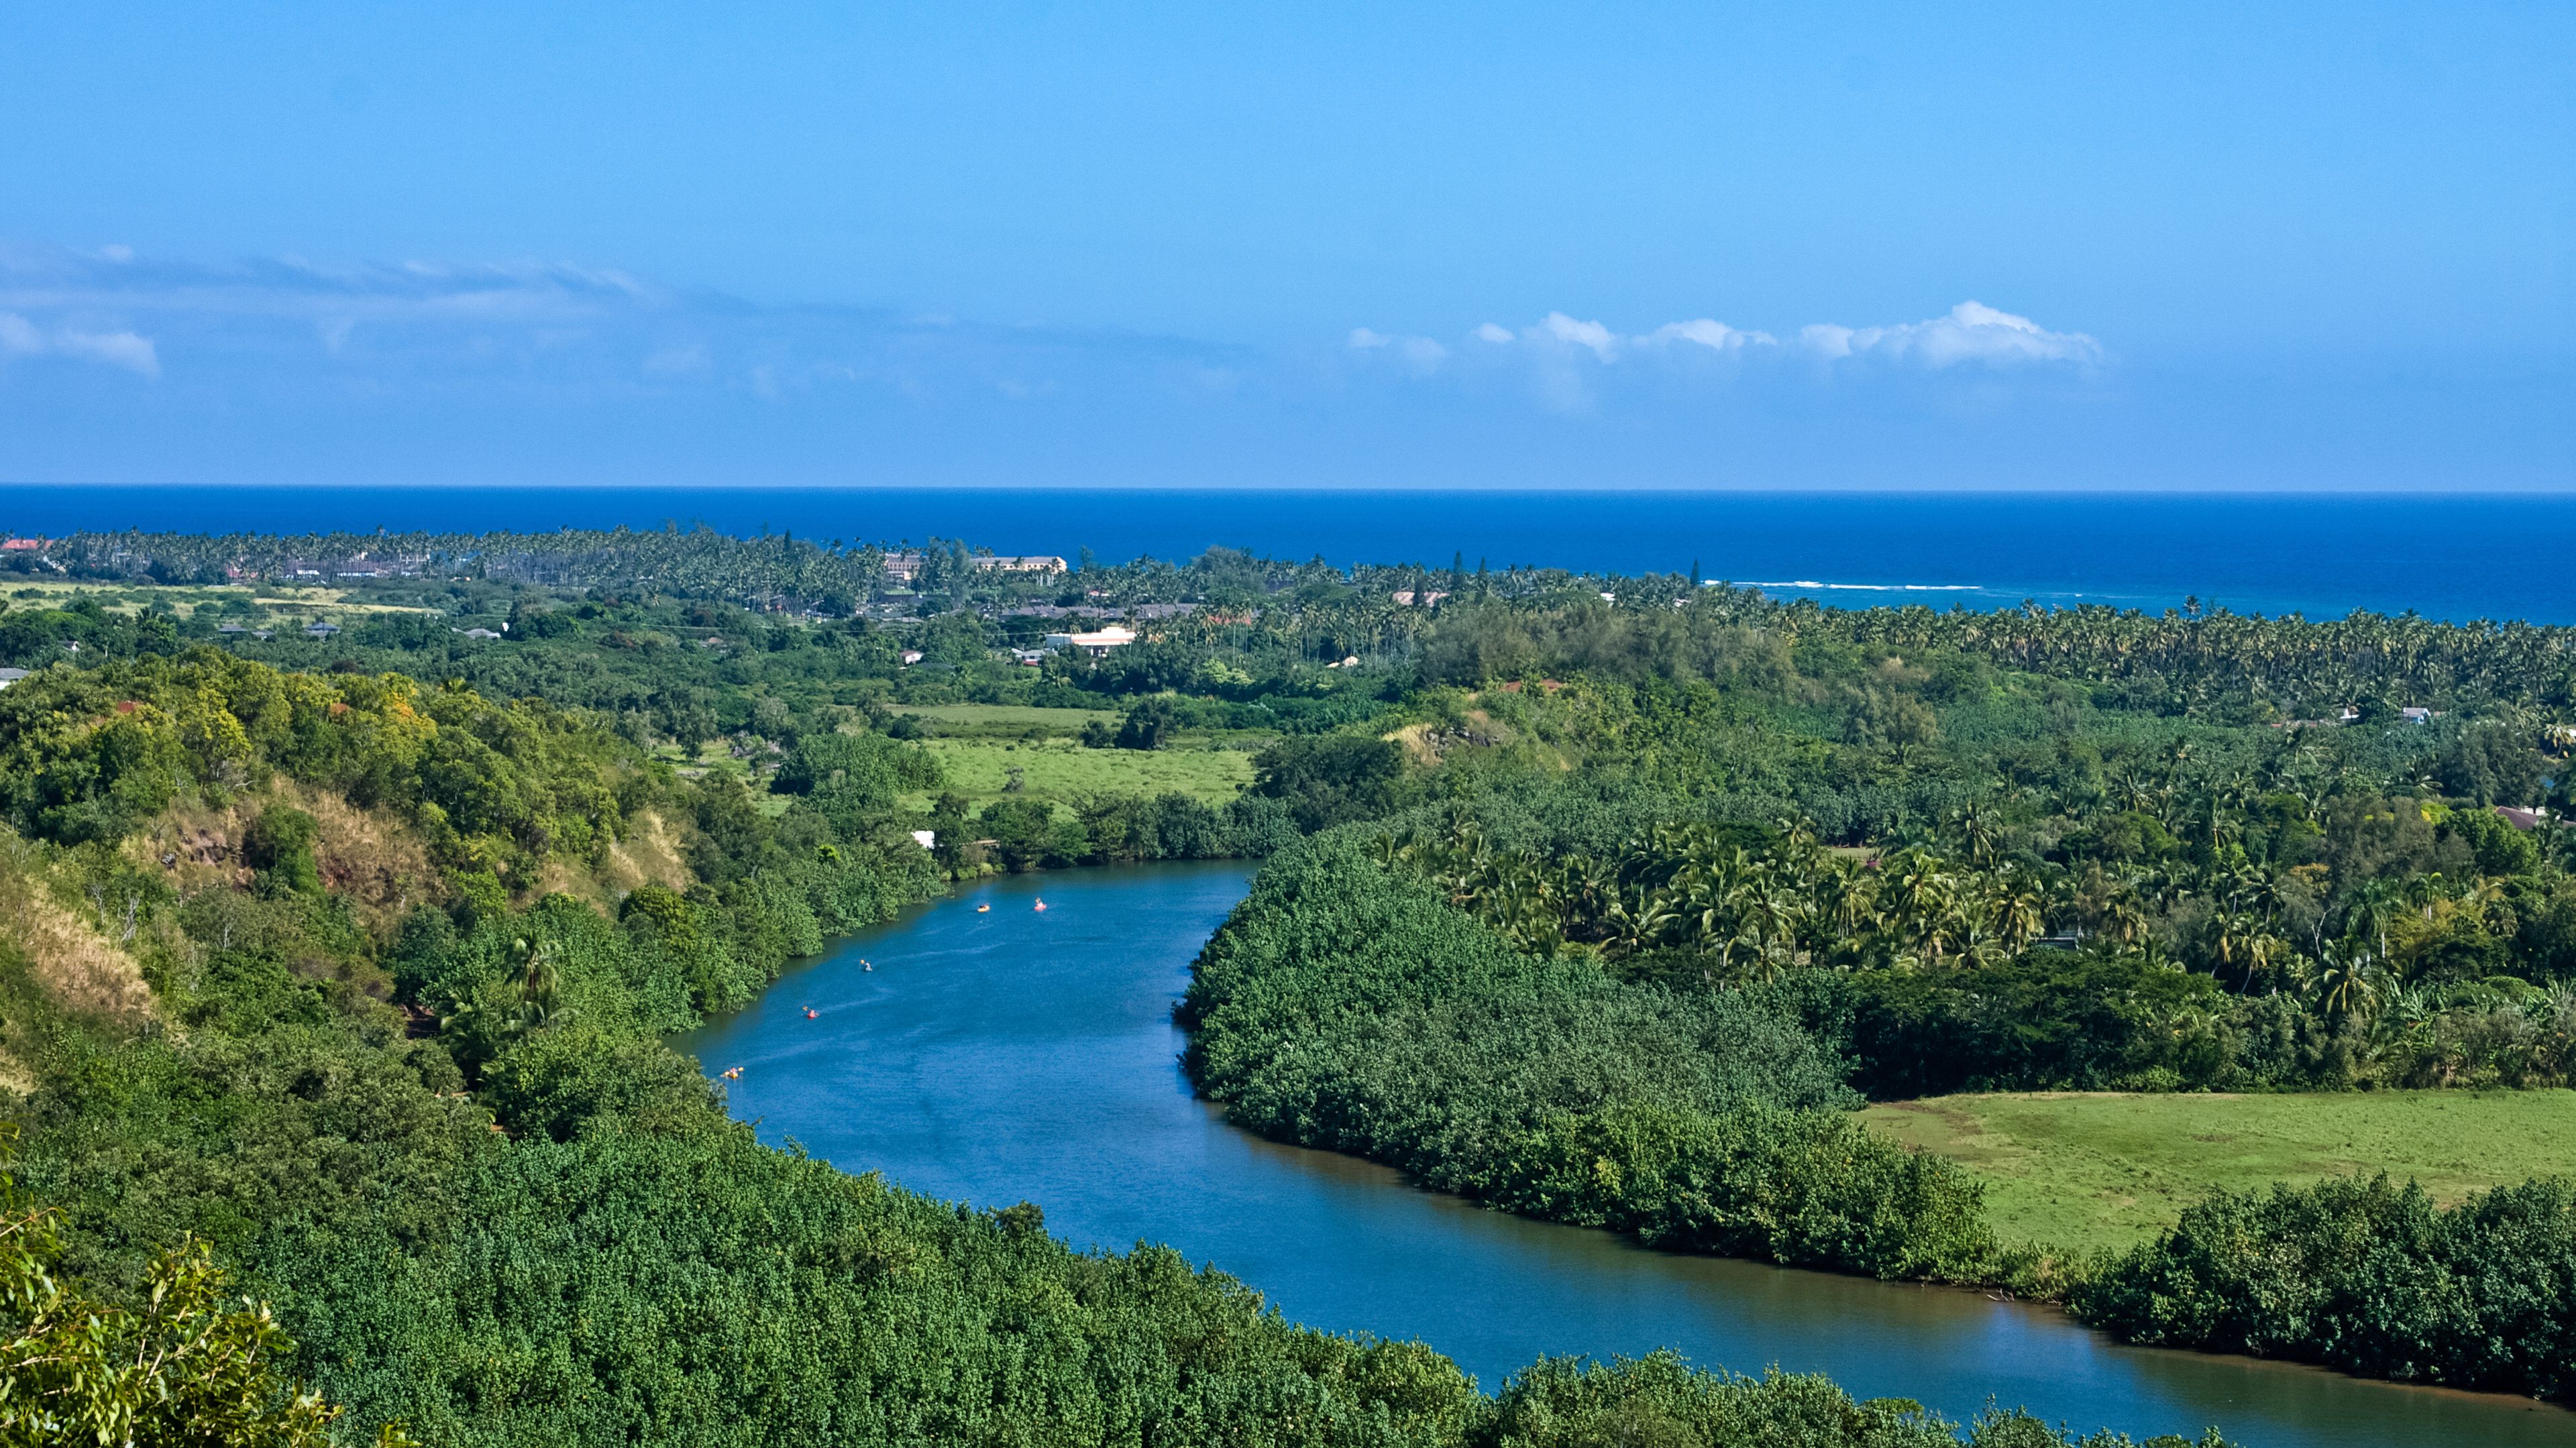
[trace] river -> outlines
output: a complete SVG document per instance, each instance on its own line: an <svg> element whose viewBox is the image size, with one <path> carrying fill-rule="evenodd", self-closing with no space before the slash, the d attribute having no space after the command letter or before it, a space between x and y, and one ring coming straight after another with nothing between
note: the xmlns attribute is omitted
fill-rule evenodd
<svg viewBox="0 0 2576 1448"><path fill-rule="evenodd" d="M1540 1354L1633 1355L1671 1346L1699 1366L1825 1372L1858 1397L1909 1397L1962 1420L1994 1400L2079 1429L2196 1433L2212 1425L2246 1448L2576 1444L2576 1414L2512 1398L2400 1387L2294 1365L2121 1346L2052 1311L1952 1289L1896 1284L1643 1249L1610 1234L1518 1219L1410 1186L1395 1172L1346 1157L1266 1142L1231 1128L1191 1091L1176 1065L1183 1038L1168 1018L1196 951L1244 892L1248 866L1211 864L1078 871L995 881L912 911L791 973L749 1008L680 1039L710 1073L741 1065L729 1103L770 1144L794 1143L848 1171L878 1170L912 1190L992 1207L1033 1200L1053 1233L1083 1247L1165 1242L1260 1289L1295 1322L1425 1341L1454 1358L1489 1390Z"/></svg>

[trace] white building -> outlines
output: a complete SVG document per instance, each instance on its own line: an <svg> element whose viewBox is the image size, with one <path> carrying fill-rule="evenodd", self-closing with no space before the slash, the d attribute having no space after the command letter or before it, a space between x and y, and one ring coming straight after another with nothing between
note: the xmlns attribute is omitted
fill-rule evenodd
<svg viewBox="0 0 2576 1448"><path fill-rule="evenodd" d="M1051 633L1045 636L1043 647L1049 651L1081 651L1095 658L1104 657L1110 649L1132 643L1138 637L1133 631L1120 626L1112 625L1096 631Z"/></svg>

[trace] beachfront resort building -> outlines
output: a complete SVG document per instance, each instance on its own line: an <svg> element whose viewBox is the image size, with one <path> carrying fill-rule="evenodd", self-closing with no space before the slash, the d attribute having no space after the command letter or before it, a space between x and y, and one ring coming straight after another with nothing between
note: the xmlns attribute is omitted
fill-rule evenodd
<svg viewBox="0 0 2576 1448"><path fill-rule="evenodd" d="M1043 647L1049 651L1080 651L1095 658L1104 657L1111 649L1133 642L1137 636L1134 631L1117 625L1108 625L1098 630L1051 633L1045 636Z"/></svg>
<svg viewBox="0 0 2576 1448"><path fill-rule="evenodd" d="M1055 555L983 555L968 555L966 565L976 570L1048 576L1067 572L1067 560ZM883 554L881 562L884 577L891 584L910 587L925 570L929 559L921 551L899 551Z"/></svg>

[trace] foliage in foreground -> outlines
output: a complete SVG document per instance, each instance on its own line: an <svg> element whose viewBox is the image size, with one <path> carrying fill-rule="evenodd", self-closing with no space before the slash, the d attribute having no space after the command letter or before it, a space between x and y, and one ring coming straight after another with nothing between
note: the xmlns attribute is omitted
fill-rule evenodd
<svg viewBox="0 0 2576 1448"><path fill-rule="evenodd" d="M134 1308L98 1301L58 1274L63 1250L57 1213L20 1202L13 1187L0 1179L0 1448L60 1448L85 1443L132 1448L211 1444L257 1444L264 1448L327 1448L337 1410L281 1374L296 1348L265 1305L225 1300L229 1280L201 1240L187 1240L153 1261L140 1302ZM390 1424L378 1435L379 1448L401 1448L413 1440Z"/></svg>
<svg viewBox="0 0 2576 1448"><path fill-rule="evenodd" d="M732 784L662 778L582 720L379 678L311 679L203 657L120 666L15 692L16 815L39 839L0 857L17 892L112 882L131 902L121 937L155 988L149 1021L88 1020L47 998L30 962L0 948L6 1050L36 1077L14 1181L61 1207L63 1288L103 1304L86 1315L120 1354L154 1332L208 1345L208 1408L260 1406L289 1419L225 1436L152 1436L193 1390L178 1382L134 1441L314 1441L333 1402L352 1430L402 1422L441 1445L1253 1443L1341 1448L1604 1441L1572 1400L1550 1438L1531 1439L1556 1379L1534 1373L1513 1420L1428 1347L1331 1336L1289 1325L1248 1289L1158 1248L1085 1255L1048 1236L1035 1206L975 1213L759 1145L661 1035L758 988L824 932L879 918L923 887L919 852L878 846L899 756L873 744L832 760L807 750L788 810L765 816ZM1791 1426L1821 1446L1939 1441L1937 1426L1851 1401L1818 1379L1722 1387L1726 1414L1683 1418L1678 1443L1767 1444ZM371 791L379 820L443 869L407 912L354 911L309 816L265 792L289 783L307 793ZM573 895L508 889L548 868L576 872L639 833L648 806L677 830L692 879L634 886L610 916ZM237 865L184 877L132 857L130 831L234 801L252 818ZM1714 1014L1701 1025L1748 1041L1801 1100L1832 1092L1831 1077L1794 1029ZM1791 1153L1815 1143L1764 1123L1810 1119L1801 1106L1762 1105L1753 1137ZM215 1309L217 1264L276 1313ZM32 1287L11 1300L13 1335L56 1321ZM1709 1079L1728 1100L1751 1084L1731 1066ZM1800 1220L1807 1241L1856 1224ZM48 1390L22 1363L9 1392Z"/></svg>

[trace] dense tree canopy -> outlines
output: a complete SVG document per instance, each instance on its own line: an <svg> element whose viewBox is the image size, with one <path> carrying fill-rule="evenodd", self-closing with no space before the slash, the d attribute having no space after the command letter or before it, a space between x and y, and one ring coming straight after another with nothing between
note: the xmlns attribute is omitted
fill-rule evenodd
<svg viewBox="0 0 2576 1448"><path fill-rule="evenodd" d="M1728 1380L1671 1363L1539 1364L1487 1398L1428 1348L1307 1333L1167 1252L1081 1255L1046 1237L1038 1205L976 1214L757 1146L665 1036L765 989L785 963L974 871L1218 855L1275 857L1200 963L1185 1009L1193 1080L1251 1130L1391 1161L1433 1186L1666 1244L1881 1275L2010 1281L2139 1339L2296 1356L2397 1377L2563 1393L2565 1189L2543 1181L2452 1208L2364 1182L2214 1201L2118 1263L2083 1263L1993 1236L1971 1175L1868 1134L1846 1110L1860 1099L1973 1089L2241 1090L2564 1085L2576 1069L2576 893L2562 827L2574 635L2525 625L2074 610L1832 610L1669 578L1287 563L1236 552L1019 575L944 541L889 575L885 547L663 533L305 538L83 537L12 559L0 662L35 672L0 692L0 873L30 922L0 948L0 1075L22 1083L16 1187L54 1212L7 1329L53 1331L31 1302L56 1288L134 1334L156 1283L218 1280L273 1305L274 1322L187 1307L185 1332L249 1345L206 1403L348 1434L398 1421L435 1442L1198 1442L1518 1444L1950 1441L1946 1425L1806 1379ZM921 742L969 707L1088 710L1094 746L1161 763L1185 737L1254 751L1251 790L968 799ZM1140 630L1106 655L1013 656L1071 619ZM332 595L270 596L314 561L389 563ZM1989 1446L2062 1441L2010 1414L1972 1429Z"/></svg>

